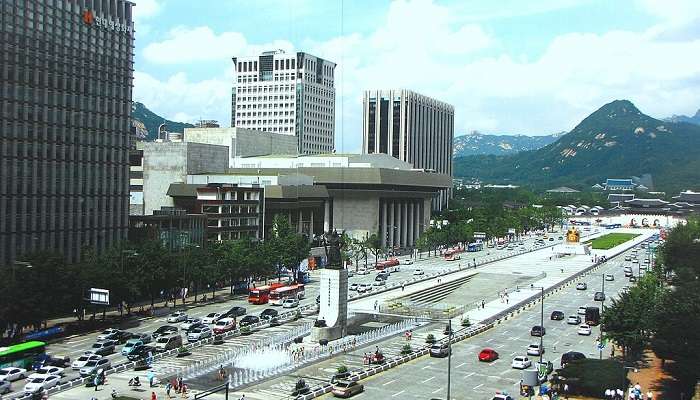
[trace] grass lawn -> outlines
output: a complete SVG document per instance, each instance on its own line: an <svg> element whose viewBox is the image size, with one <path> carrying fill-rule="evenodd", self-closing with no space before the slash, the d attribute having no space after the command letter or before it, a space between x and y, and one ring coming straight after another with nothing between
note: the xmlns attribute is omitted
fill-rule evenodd
<svg viewBox="0 0 700 400"><path fill-rule="evenodd" d="M610 233L590 241L593 249L599 249L606 250L612 248L632 239L640 234L622 233Z"/></svg>

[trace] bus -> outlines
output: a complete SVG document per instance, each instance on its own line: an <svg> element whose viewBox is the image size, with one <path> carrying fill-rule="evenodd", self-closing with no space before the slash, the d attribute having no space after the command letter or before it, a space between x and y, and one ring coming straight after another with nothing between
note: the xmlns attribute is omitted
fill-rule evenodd
<svg viewBox="0 0 700 400"><path fill-rule="evenodd" d="M376 263L375 269L379 271L382 271L388 268L393 267L400 265L399 259L395 258L391 258L389 259L384 261L380 261Z"/></svg>
<svg viewBox="0 0 700 400"><path fill-rule="evenodd" d="M34 361L37 356L45 355L45 342L37 341L29 341L22 343L6 347L0 347L0 368L11 367L16 367L23 368L30 370Z"/></svg>
<svg viewBox="0 0 700 400"><path fill-rule="evenodd" d="M483 249L483 242L476 242L472 243L469 243L468 246L468 252L475 252L482 251Z"/></svg>
<svg viewBox="0 0 700 400"><path fill-rule="evenodd" d="M259 287L255 288L249 290L248 301L251 304L261 305L262 304L267 304L269 300L270 292L278 288L286 285L282 283L272 283L274 284Z"/></svg>
<svg viewBox="0 0 700 400"><path fill-rule="evenodd" d="M290 298L295 298L300 299L304 298L305 294L305 289L303 284L292 284L292 285L281 287L274 290L270 292L269 299L269 303L272 305L279 305L281 306L285 299Z"/></svg>

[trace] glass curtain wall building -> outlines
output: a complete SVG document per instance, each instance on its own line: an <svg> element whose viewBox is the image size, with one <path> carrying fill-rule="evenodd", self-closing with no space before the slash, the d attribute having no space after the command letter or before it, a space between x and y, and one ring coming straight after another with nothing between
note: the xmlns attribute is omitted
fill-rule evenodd
<svg viewBox="0 0 700 400"><path fill-rule="evenodd" d="M9 264L23 255L38 250L52 250L63 254L69 262L77 261L83 248L104 249L110 242L126 238L128 226L129 190L129 162L128 157L132 93L134 46L132 3L122 0L2 0L0 14L1 49L0 78L0 264Z"/></svg>

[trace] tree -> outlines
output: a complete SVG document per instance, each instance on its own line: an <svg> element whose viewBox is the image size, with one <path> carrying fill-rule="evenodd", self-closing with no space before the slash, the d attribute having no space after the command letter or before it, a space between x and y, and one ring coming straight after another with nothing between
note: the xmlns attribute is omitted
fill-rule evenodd
<svg viewBox="0 0 700 400"><path fill-rule="evenodd" d="M291 271L293 280L298 282L298 269L302 260L308 258L311 247L309 240L304 236L293 231L287 220L283 217L279 215L273 219L273 231L271 236L267 240L271 241L270 245L274 252L271 255L279 267Z"/></svg>
<svg viewBox="0 0 700 400"><path fill-rule="evenodd" d="M381 240L377 234L373 233L368 237L366 241L367 249L374 255L375 259L375 267L376 267L379 257L383 250L384 249L382 245Z"/></svg>

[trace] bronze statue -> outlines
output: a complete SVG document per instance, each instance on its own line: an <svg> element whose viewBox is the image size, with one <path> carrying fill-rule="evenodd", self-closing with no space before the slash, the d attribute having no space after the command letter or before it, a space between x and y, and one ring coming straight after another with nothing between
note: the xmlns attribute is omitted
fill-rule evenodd
<svg viewBox="0 0 700 400"><path fill-rule="evenodd" d="M327 263L326 268L333 269L344 269L343 265L341 249L345 247L345 243L342 235L339 234L335 231L325 233L323 243L327 258Z"/></svg>

